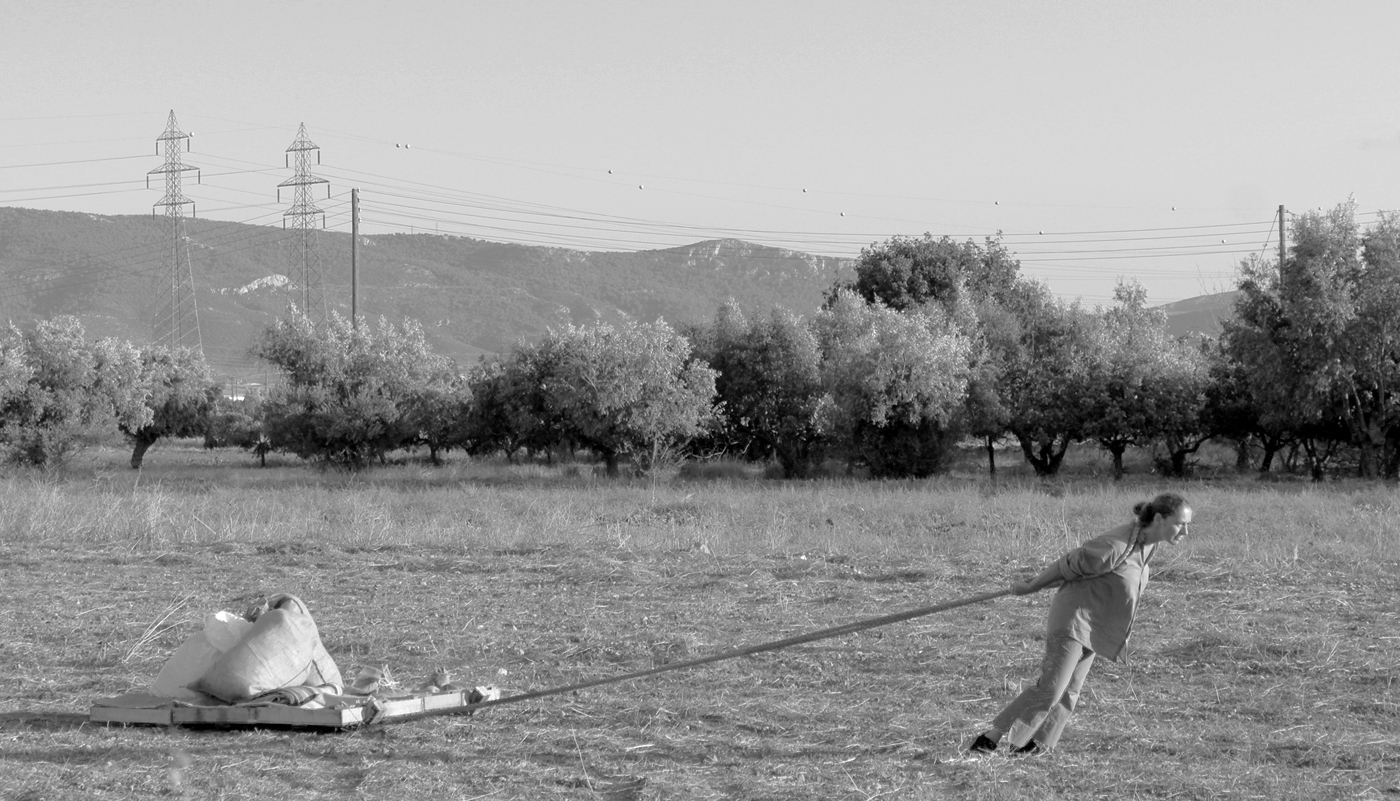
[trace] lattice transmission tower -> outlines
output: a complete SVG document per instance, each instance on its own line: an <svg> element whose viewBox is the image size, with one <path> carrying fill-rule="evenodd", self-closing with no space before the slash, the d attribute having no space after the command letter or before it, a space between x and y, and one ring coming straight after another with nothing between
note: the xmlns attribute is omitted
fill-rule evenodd
<svg viewBox="0 0 1400 801"><path fill-rule="evenodd" d="M282 187L293 187L292 207L284 214L284 229L289 219L294 230L290 253L290 263L296 278L297 301L303 314L317 321L324 320L327 313L327 306L322 288L319 261L317 223L318 216L322 228L326 222L324 212L316 206L311 196L312 187L318 184L326 184L329 198L329 181L311 174L310 153L316 152L316 164L320 164L319 147L308 139L305 123L301 123L296 139L287 150L285 159L290 167L291 154L295 154L295 169L293 177L278 184L278 201Z"/></svg>
<svg viewBox="0 0 1400 801"><path fill-rule="evenodd" d="M191 348L202 354L202 344L194 288L192 264L184 223L184 208L187 204L194 214L194 201L184 197L182 190L182 177L185 172L195 171L198 179L198 167L184 164L182 160L183 151L188 153L190 134L180 132L174 111L170 111L166 130L156 139L156 155L164 154L164 165L147 172L147 187L151 186L149 176L163 174L165 178L165 194L153 206L153 210L163 207L169 230L169 247L166 253L166 266L158 294L159 301L153 329L154 343L173 347Z"/></svg>

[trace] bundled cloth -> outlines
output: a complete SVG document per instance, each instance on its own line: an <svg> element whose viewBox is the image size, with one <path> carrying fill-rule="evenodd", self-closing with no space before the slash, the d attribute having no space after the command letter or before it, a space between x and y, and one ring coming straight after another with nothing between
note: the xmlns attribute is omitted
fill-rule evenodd
<svg viewBox="0 0 1400 801"><path fill-rule="evenodd" d="M243 706L276 705L309 708L323 708L328 705L344 705L343 700L339 697L341 688L335 685L322 685L316 686L300 685L280 688L262 693L240 703Z"/></svg>

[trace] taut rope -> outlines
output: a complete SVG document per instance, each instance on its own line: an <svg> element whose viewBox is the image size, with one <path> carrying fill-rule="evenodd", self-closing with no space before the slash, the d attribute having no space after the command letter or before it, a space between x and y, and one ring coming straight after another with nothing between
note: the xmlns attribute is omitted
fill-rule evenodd
<svg viewBox="0 0 1400 801"><path fill-rule="evenodd" d="M995 599L1010 594L1012 590L1004 589L958 600L867 619L774 641L733 648L708 656L614 676L581 682L560 687L526 692L498 699L484 701L459 707L442 708L394 718L394 723L434 716L469 714L481 709L557 695L614 683L636 679L671 671L686 669L841 636ZM375 721L371 719L366 725L372 725Z"/></svg>

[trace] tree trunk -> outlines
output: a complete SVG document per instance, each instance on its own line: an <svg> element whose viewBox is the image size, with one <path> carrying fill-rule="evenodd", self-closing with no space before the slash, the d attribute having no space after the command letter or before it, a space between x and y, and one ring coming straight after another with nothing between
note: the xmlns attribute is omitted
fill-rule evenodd
<svg viewBox="0 0 1400 801"><path fill-rule="evenodd" d="M1379 476L1378 461L1375 447L1369 441L1364 441L1358 445L1358 477L1365 479L1375 479Z"/></svg>
<svg viewBox="0 0 1400 801"><path fill-rule="evenodd" d="M1330 455L1330 448L1326 453L1312 439L1305 439L1302 444L1308 459L1310 478L1315 482L1322 482L1325 477L1326 463Z"/></svg>
<svg viewBox="0 0 1400 801"><path fill-rule="evenodd" d="M1389 479L1396 479L1400 472L1400 445L1397 441L1397 434L1393 431L1387 436L1383 451L1383 460L1384 478Z"/></svg>
<svg viewBox="0 0 1400 801"><path fill-rule="evenodd" d="M604 460L606 468L606 475L610 478L615 478L619 477L620 473L618 465L618 456L617 452L607 451L600 454Z"/></svg>
<svg viewBox="0 0 1400 801"><path fill-rule="evenodd" d="M1171 462L1172 477L1179 478L1184 478L1186 475L1186 460L1192 451L1178 450L1172 452L1170 456Z"/></svg>
<svg viewBox="0 0 1400 801"><path fill-rule="evenodd" d="M989 475L996 476L995 450L994 446L995 442L995 437L988 436L986 439L986 446L989 468Z"/></svg>
<svg viewBox="0 0 1400 801"><path fill-rule="evenodd" d="M1259 473L1269 473L1275 456L1283 452L1284 448L1290 444L1286 436L1270 434L1266 432L1255 432L1257 437L1264 452ZM1287 464L1284 469L1288 469Z"/></svg>
<svg viewBox="0 0 1400 801"><path fill-rule="evenodd" d="M1251 450L1248 438L1242 438L1236 441L1236 462L1235 467L1237 472L1241 473L1245 472L1249 469L1251 461Z"/></svg>
<svg viewBox="0 0 1400 801"><path fill-rule="evenodd" d="M130 464L133 469L140 469L143 461L144 455L151 446L158 440L158 436L154 436L146 433L138 433L133 437L134 445Z"/></svg>
<svg viewBox="0 0 1400 801"><path fill-rule="evenodd" d="M1194 437L1184 438L1177 435L1168 435L1164 440L1170 455L1171 473L1172 477L1184 479L1187 475L1187 460L1189 456L1198 452L1199 448L1208 440L1204 438L1198 438Z"/></svg>
<svg viewBox="0 0 1400 801"><path fill-rule="evenodd" d="M1379 478L1383 470L1386 448L1388 443L1386 433L1374 420L1361 425L1357 444L1359 449L1358 470L1360 477L1368 479Z"/></svg>
<svg viewBox="0 0 1400 801"><path fill-rule="evenodd" d="M1018 439L1026 459L1031 465L1037 477L1051 477L1057 474L1069 443L1069 438L1052 437L1036 443L1028 437L1018 435Z"/></svg>

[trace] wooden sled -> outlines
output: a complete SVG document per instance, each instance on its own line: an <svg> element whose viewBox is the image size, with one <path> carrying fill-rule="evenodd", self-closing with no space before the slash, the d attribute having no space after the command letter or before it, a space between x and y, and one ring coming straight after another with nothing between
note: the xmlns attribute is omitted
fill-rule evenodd
<svg viewBox="0 0 1400 801"><path fill-rule="evenodd" d="M457 709L500 697L500 691L492 686L471 689L413 695L367 696L334 696L326 707L313 709L272 703L229 705L203 704L140 693L132 693L94 701L88 718L94 723L175 726L254 727L279 727L325 729L344 729L410 720L441 710Z"/></svg>

